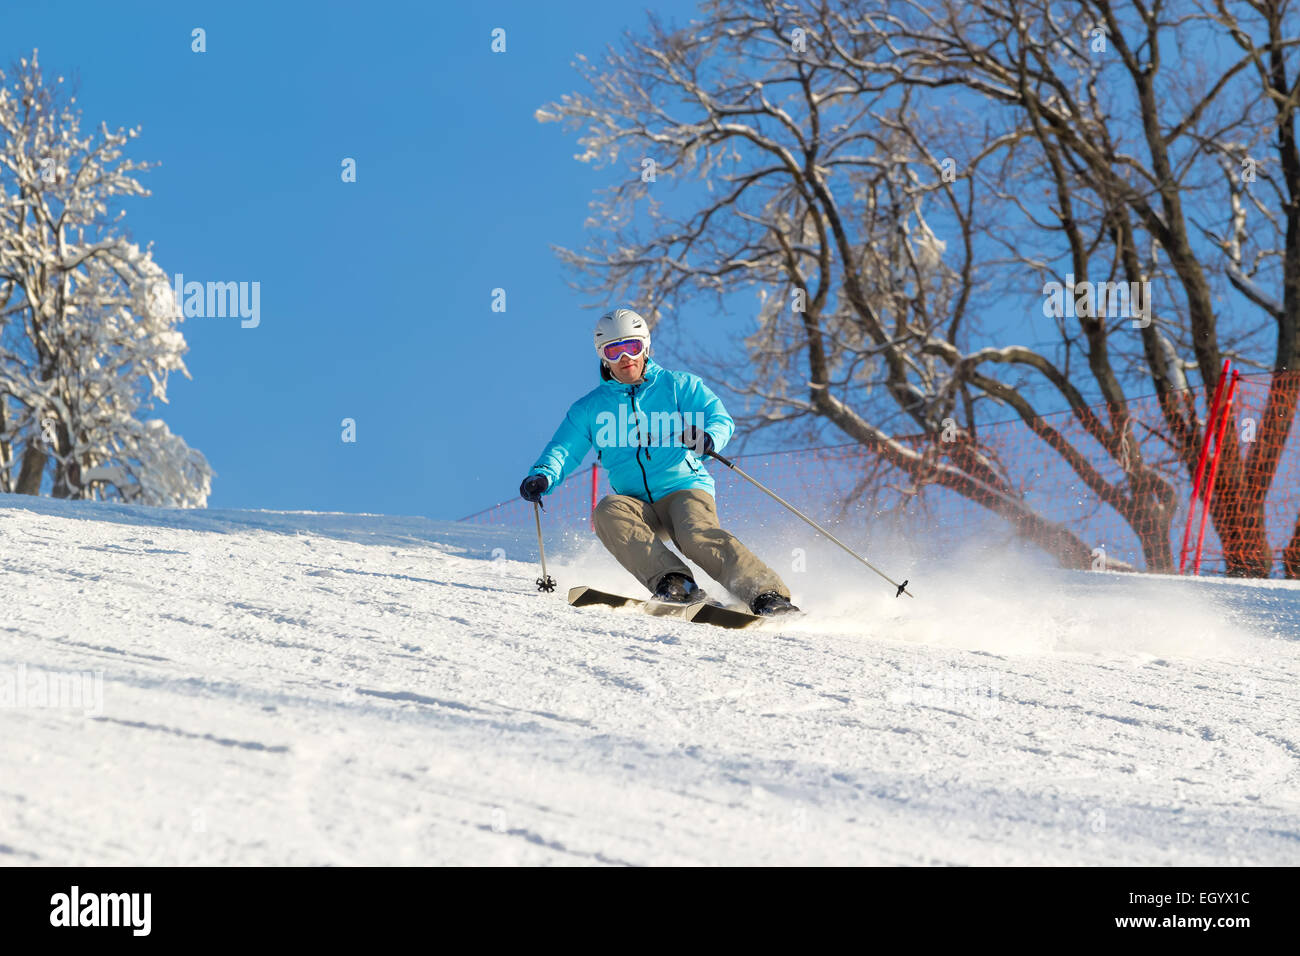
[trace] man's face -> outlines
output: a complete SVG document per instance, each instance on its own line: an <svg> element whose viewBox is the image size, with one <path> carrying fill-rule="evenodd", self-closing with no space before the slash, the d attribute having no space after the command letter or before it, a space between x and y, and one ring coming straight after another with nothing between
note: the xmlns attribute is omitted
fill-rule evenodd
<svg viewBox="0 0 1300 956"><path fill-rule="evenodd" d="M640 381L644 372L646 357L644 351L640 356L633 358L627 355L622 355L614 363L608 363L612 374L617 381L624 384L634 384Z"/></svg>

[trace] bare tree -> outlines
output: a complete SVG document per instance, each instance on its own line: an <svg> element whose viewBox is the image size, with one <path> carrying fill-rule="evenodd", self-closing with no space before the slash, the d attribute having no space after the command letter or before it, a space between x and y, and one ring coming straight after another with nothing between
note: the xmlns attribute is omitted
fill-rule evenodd
<svg viewBox="0 0 1300 956"><path fill-rule="evenodd" d="M537 114L581 129L582 160L601 163L631 159L636 174L595 201L589 248L560 254L606 295L634 297L661 318L698 296L754 288L761 298L746 391L761 398L763 421L823 420L911 476L917 487L939 484L982 504L1070 567L1089 564L1089 544L1028 504L1017 480L978 437L991 408L1010 408L1077 476L1081 484L1134 528L1152 571L1173 567L1169 530L1177 504L1172 469L1194 466L1201 435L1184 372L1193 367L1212 390L1224 355L1275 371L1260 439L1247 452L1234 442L1225 454L1219 500L1262 502L1248 513L1220 507L1213 513L1232 573L1267 574L1270 564L1261 506L1295 413L1300 302L1300 178L1294 137L1296 40L1283 35L1288 0L1258 0L1231 14L1222 6L1028 2L714 1L697 24L674 30L657 23L583 70L593 92L565 97ZM1162 457L1136 428L1128 398L1154 390L1160 403ZM1046 344L1027 344L1004 321L1007 313L1046 318L1053 334ZM1087 444L1042 416L1064 403ZM1161 58L1181 44L1197 49L1194 67ZM1051 309L1053 281L1066 309ZM898 433L920 432L926 441L902 441Z"/></svg>

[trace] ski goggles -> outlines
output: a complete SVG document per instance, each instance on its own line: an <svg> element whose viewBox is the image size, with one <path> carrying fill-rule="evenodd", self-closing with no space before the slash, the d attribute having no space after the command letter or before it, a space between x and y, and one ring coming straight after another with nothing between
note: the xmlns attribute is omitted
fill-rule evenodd
<svg viewBox="0 0 1300 956"><path fill-rule="evenodd" d="M638 338L629 338L606 344L602 347L601 352L605 359L612 362L625 355L632 358L636 358L642 355L646 346L645 340Z"/></svg>

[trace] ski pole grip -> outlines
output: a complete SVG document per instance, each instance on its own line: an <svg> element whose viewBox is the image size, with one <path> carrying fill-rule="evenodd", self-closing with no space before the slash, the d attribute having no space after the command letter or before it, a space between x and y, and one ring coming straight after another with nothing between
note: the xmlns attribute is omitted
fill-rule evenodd
<svg viewBox="0 0 1300 956"><path fill-rule="evenodd" d="M734 469L733 463L727 458L723 456L715 450L708 453L708 457L714 458L727 467Z"/></svg>

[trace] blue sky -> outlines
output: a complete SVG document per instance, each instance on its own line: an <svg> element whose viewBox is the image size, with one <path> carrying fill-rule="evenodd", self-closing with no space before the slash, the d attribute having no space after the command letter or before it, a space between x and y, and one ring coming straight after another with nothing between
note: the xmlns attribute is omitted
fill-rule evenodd
<svg viewBox="0 0 1300 956"><path fill-rule="evenodd" d="M458 517L511 496L570 402L594 383L590 298L569 288L551 244L580 247L588 199L612 174L575 162L576 142L557 125L536 123L535 109L583 85L571 64L577 52L591 56L647 19L642 5L600 3L256 3L227 1L199 4L54 2L6 5L0 57L6 65L37 48L45 72L77 78L84 125L142 126L129 156L162 164L140 178L154 195L127 203L127 221L136 242L152 242L159 265L190 280L261 282L261 324L243 329L237 319L191 318L183 323L192 380L173 378L162 417L217 470L210 507L328 510ZM659 15L683 22L695 13L694 2L655 3ZM506 314L491 312L491 289L507 289ZM490 32L506 29L507 53L492 54ZM357 160L357 182L341 182L343 157ZM206 30L207 53L190 52L194 27ZM343 418L356 419L357 443L341 441Z"/></svg>
<svg viewBox="0 0 1300 956"><path fill-rule="evenodd" d="M8 63L38 47L46 74L76 77L85 125L142 126L129 155L162 165L141 177L153 196L128 202L127 221L137 242L151 242L161 268L192 281L260 282L261 325L241 329L238 319L190 318L183 325L192 380L173 378L164 419L216 469L211 507L321 510L460 517L511 497L569 404L596 382L591 336L593 296L573 289L551 246L582 248L589 201L596 190L626 173L577 163L575 135L534 118L535 109L585 86L571 64L579 52L594 60L626 31L643 32L648 15L641 3L563 2L312 4L126 2L111 6L55 0L6 9L0 62ZM698 300L685 337L674 322L656 331L657 356L671 366L706 373L699 349L725 358L752 311L751 292L726 298L729 315L713 314L707 298ZM1036 346L1054 334L1035 301L1042 291L1034 284L998 291L982 320ZM683 24L697 13L694 0L670 0L653 6L662 20ZM492 29L506 30L507 53L491 52ZM492 289L506 289L507 312L492 312ZM206 53L191 52L193 28L206 30ZM343 158L357 162L357 182L341 181ZM722 381L710 380L734 412L742 410ZM357 442L342 442L343 419L355 419ZM770 449L767 433L735 452Z"/></svg>

